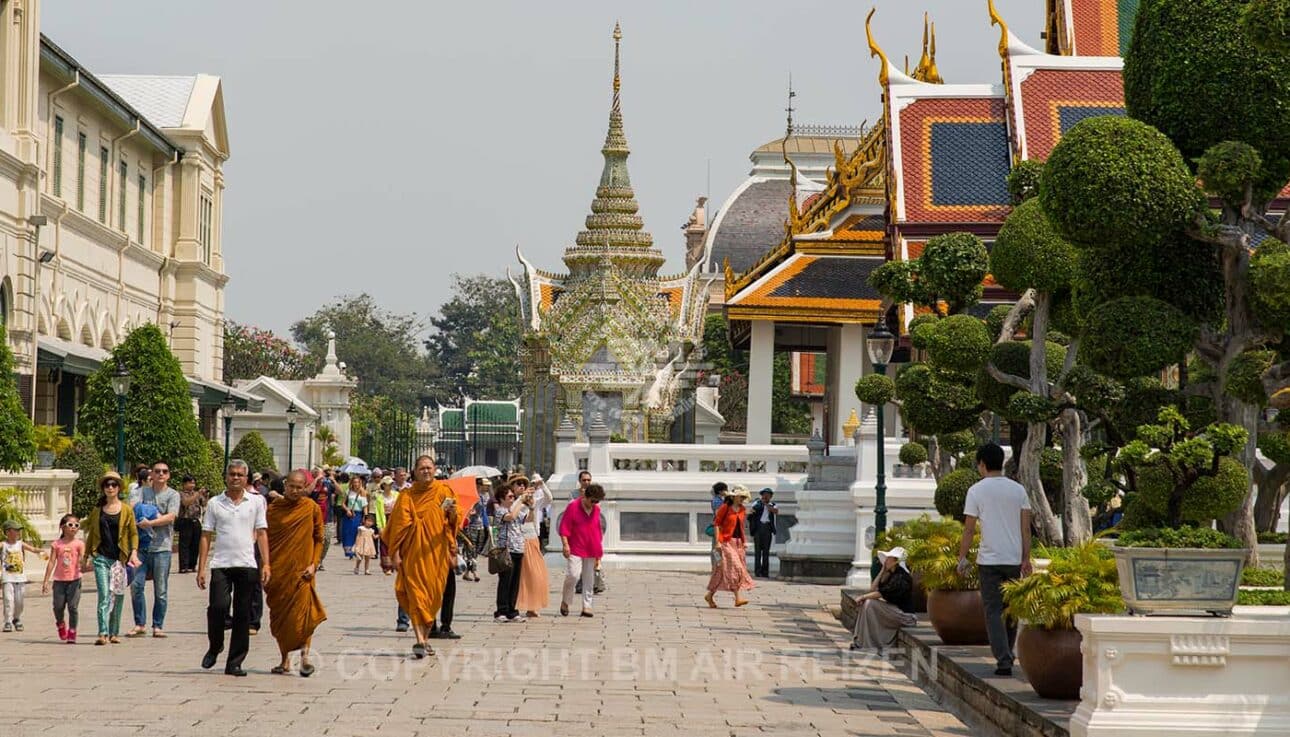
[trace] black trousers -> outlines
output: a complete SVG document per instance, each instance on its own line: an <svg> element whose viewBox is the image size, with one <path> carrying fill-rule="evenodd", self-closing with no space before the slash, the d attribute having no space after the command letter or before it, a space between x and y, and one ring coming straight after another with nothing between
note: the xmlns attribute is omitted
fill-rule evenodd
<svg viewBox="0 0 1290 737"><path fill-rule="evenodd" d="M224 650L224 624L231 604L233 615L226 669L233 669L241 666L249 650L249 632L251 613L251 602L254 586L260 580L257 568L216 568L210 570L210 579L208 583L210 594L207 616L209 651L218 654Z"/></svg>
<svg viewBox="0 0 1290 737"><path fill-rule="evenodd" d="M186 519L181 518L175 520L175 529L179 539L178 545L179 561L179 568L184 571L196 570L201 533L200 520Z"/></svg>
<svg viewBox="0 0 1290 737"><path fill-rule="evenodd" d="M263 566L258 546L255 547L255 555L257 566L257 574L254 578L253 589L251 595L249 627L258 631L262 629L261 625L264 605L264 598L259 569ZM225 629L232 628L232 615L226 611Z"/></svg>
<svg viewBox="0 0 1290 737"><path fill-rule="evenodd" d="M754 575L761 577L770 577L770 552L774 537L774 531L767 525L759 527L754 536L755 570Z"/></svg>
<svg viewBox="0 0 1290 737"><path fill-rule="evenodd" d="M441 607L435 629L451 629L451 625L453 620L456 586L456 577L454 571L450 567L447 577Z"/></svg>
<svg viewBox="0 0 1290 737"><path fill-rule="evenodd" d="M523 553L510 552L512 565L509 570L498 575L495 616L504 616L510 618L517 617L519 613L516 607L520 578L520 571L523 557Z"/></svg>

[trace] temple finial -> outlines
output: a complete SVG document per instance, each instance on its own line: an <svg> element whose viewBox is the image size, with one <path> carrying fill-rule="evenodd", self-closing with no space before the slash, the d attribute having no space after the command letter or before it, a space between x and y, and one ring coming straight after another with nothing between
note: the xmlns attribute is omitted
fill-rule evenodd
<svg viewBox="0 0 1290 737"><path fill-rule="evenodd" d="M889 79L889 64L887 56L878 45L873 36L871 28L871 22L873 17L876 12L876 7L873 7L866 18L865 26L867 41L871 57L878 56L881 62L881 67L878 79L881 86L887 86Z"/></svg>
<svg viewBox="0 0 1290 737"><path fill-rule="evenodd" d="M616 21L613 33L613 37L615 45L614 59L613 94L613 106L614 110L620 109L620 91L621 87L620 66L620 46L622 35L620 24Z"/></svg>
<svg viewBox="0 0 1290 737"><path fill-rule="evenodd" d="M791 71L789 74L786 112L787 116L785 136L782 141L781 148L784 162L790 169L790 181L792 189L790 209L791 215L795 209L797 185L797 169L794 163L787 154L787 142L794 134L793 114L794 110L793 101L796 95L792 85Z"/></svg>
<svg viewBox="0 0 1290 737"><path fill-rule="evenodd" d="M995 6L994 0L987 0L988 6L988 10L992 25L996 25L1000 27L1001 36L998 48L998 52L1002 56L1006 55L1009 43L1009 30L1007 25L998 12Z"/></svg>

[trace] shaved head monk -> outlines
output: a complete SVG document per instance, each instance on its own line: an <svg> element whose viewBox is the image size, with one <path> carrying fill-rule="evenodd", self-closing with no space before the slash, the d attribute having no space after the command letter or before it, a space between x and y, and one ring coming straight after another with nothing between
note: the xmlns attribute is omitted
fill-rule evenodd
<svg viewBox="0 0 1290 737"><path fill-rule="evenodd" d="M420 658L434 654L427 642L431 627L441 605L450 565L456 554L456 536L458 517L455 494L445 481L435 480L435 460L428 456L420 456L414 465L412 485L400 493L388 518L383 536L390 551L396 573L395 592L400 607L409 615L417 641L413 648L413 657Z"/></svg>
<svg viewBox="0 0 1290 737"><path fill-rule="evenodd" d="M315 575L323 550L324 532L321 508L308 495L308 480L304 470L298 469L289 473L284 482L283 496L269 504L267 511L269 560L279 573L264 588L270 615L270 630L280 649L282 662L271 670L276 674L287 674L291 668L290 654L297 649L301 652L300 675L307 678L313 674L315 668L309 661L309 645L316 627L326 619L326 613L316 592Z"/></svg>

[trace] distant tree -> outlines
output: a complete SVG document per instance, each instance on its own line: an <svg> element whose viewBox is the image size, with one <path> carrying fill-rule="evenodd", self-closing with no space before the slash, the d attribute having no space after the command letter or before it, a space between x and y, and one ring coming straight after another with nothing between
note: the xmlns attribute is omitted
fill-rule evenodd
<svg viewBox="0 0 1290 737"><path fill-rule="evenodd" d="M9 347L3 324L0 322L0 469L13 472L21 469L34 460L36 451L32 422L20 399L15 380L13 357Z"/></svg>
<svg viewBox="0 0 1290 737"><path fill-rule="evenodd" d="M224 330L223 382L231 386L236 379L253 379L263 375L278 379L300 380L313 376L321 363L321 356L314 357L293 347L288 341L277 336L270 331L226 320Z"/></svg>
<svg viewBox="0 0 1290 737"><path fill-rule="evenodd" d="M251 431L242 436L230 453L230 459L240 459L246 462L252 472L261 472L267 470L277 470L273 453L259 432Z"/></svg>
<svg viewBox="0 0 1290 737"><path fill-rule="evenodd" d="M370 396L386 396L398 406L410 411L418 410L426 393L426 386L434 381L437 373L435 365L422 351L422 345L418 335L425 325L417 315L392 313L378 306L374 298L366 293L355 296L345 296L318 309L314 314L295 323L291 328L292 336L314 356L325 356L329 331L335 332L338 357L347 364L347 372L358 379L358 392Z"/></svg>
<svg viewBox="0 0 1290 737"><path fill-rule="evenodd" d="M482 274L470 275L453 274L452 279L452 298L441 305L438 314L430 319L433 330L424 345L436 362L441 372L433 386L437 399L445 400L463 395L480 399L513 399L521 393L522 379L519 364L521 331L518 300L510 283L505 279Z"/></svg>
<svg viewBox="0 0 1290 737"><path fill-rule="evenodd" d="M206 440L200 432L194 412L188 384L178 361L172 353L162 332L152 323L137 328L114 348L111 356L86 381L86 398L81 410L79 423L102 458L116 459L117 419L118 400L109 382L119 360L131 374L131 386L126 399L125 444L127 466L161 460L168 462L176 478L188 473L199 479L218 478L218 469L212 468Z"/></svg>
<svg viewBox="0 0 1290 737"><path fill-rule="evenodd" d="M56 458L54 468L73 470L79 475L73 483L72 504L71 512L79 517L85 517L96 503L100 494L99 481L106 468L102 457L87 438L79 435L74 438L71 446Z"/></svg>

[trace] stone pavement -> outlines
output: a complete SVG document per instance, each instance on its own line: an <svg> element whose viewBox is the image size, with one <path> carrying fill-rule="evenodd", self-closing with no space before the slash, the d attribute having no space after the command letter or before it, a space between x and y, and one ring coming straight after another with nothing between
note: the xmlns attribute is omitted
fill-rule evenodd
<svg viewBox="0 0 1290 737"><path fill-rule="evenodd" d="M307 735L721 735L968 735L968 730L886 662L851 657L846 650L848 635L826 609L838 600L838 588L760 581L748 607L733 609L729 593L720 595L721 610L709 610L701 599L707 576L681 572L609 571L607 593L597 599L595 619L558 616L556 556L550 556L553 607L542 618L518 625L492 622L494 579L458 583L456 628L464 637L456 642L434 640L437 656L420 661L410 658L411 636L395 633L392 576L353 576L334 550L320 578L320 592L330 615L315 637L317 673L310 679L269 674L278 654L267 628L252 640L247 679L224 676L222 662L210 672L197 667L205 646L204 622L205 592L197 591L192 574L172 575L167 639L126 639L120 645L93 646L95 594L88 590L81 599L81 642L71 647L57 641L47 598L30 584L24 633L0 634L0 736L17 737L70 730L83 735L217 735L221 737Z"/></svg>

